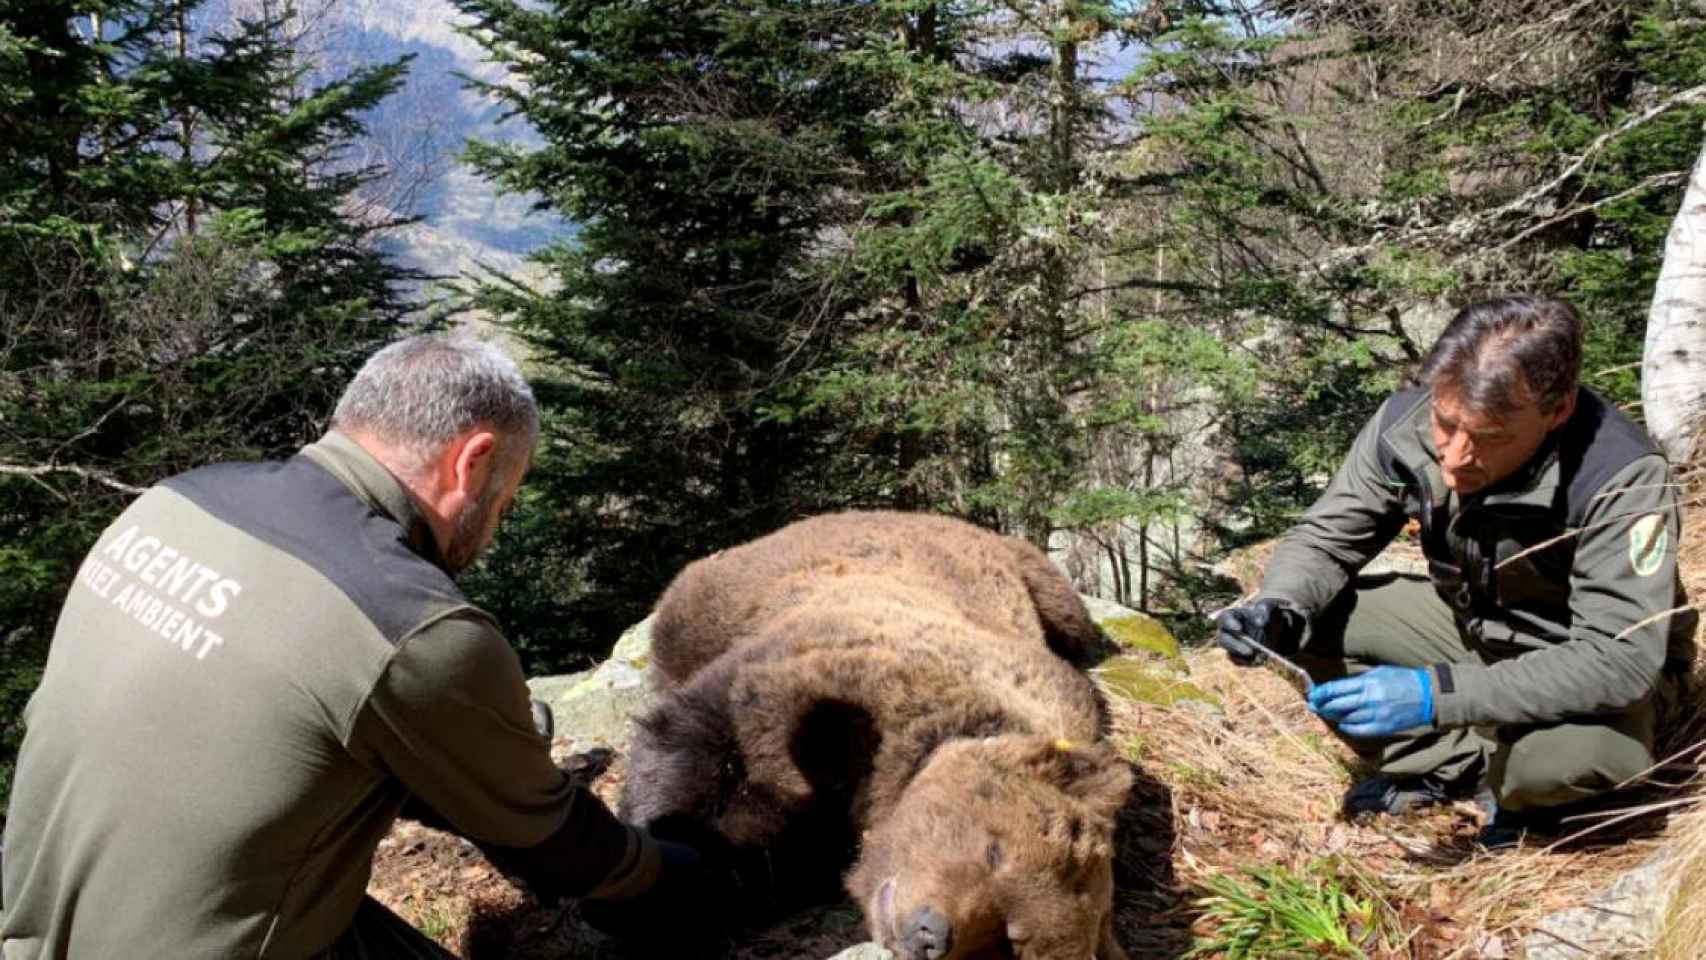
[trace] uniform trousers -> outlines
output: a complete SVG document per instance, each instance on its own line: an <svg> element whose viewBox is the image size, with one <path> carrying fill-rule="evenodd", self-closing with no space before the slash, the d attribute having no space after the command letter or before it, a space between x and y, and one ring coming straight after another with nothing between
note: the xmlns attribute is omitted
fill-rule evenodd
<svg viewBox="0 0 1706 960"><path fill-rule="evenodd" d="M1381 772L1397 777L1431 774L1443 780L1469 784L1484 777L1502 809L1523 810L1558 806L1591 798L1649 769L1654 763L1655 697L1650 697L1625 711L1610 715L1579 716L1548 723L1465 727L1376 739L1343 738L1365 759L1376 762ZM1451 610L1425 577L1388 574L1356 579L1312 625L1299 661L1317 682L1360 673L1379 665L1422 667L1437 663L1492 664L1499 659L1462 632Z"/></svg>
<svg viewBox="0 0 1706 960"><path fill-rule="evenodd" d="M315 960L457 960L454 954L444 949L371 897L365 897L359 907L351 927L330 948Z"/></svg>

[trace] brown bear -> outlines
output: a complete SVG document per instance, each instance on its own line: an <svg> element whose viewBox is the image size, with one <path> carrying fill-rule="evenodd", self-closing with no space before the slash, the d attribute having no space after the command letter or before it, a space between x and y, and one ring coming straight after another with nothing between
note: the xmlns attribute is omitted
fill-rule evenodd
<svg viewBox="0 0 1706 960"><path fill-rule="evenodd" d="M1132 771L1103 740L1104 706L1080 663L1103 641L1072 586L1034 546L954 519L896 512L849 512L810 519L689 565L664 593L656 612L652 669L661 700L638 724L621 805L623 815L662 836L692 842L729 867L735 900L775 907L822 895L846 867L845 886L863 909L872 938L907 960L1018 957L1040 960L1125 960L1112 931L1112 837L1115 817L1132 785Z"/></svg>

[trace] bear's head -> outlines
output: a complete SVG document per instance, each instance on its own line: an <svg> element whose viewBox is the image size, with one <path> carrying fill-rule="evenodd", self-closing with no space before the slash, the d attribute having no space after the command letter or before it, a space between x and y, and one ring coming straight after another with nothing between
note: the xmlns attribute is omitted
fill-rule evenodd
<svg viewBox="0 0 1706 960"><path fill-rule="evenodd" d="M1083 960L1094 955L1111 908L1114 820L1132 786L1132 772L1106 744L1074 744L1048 737L1006 735L950 741L938 748L906 788L893 812L865 832L858 861L847 877L847 888L863 907L873 938L904 960L964 960L1013 957L1025 960Z"/></svg>

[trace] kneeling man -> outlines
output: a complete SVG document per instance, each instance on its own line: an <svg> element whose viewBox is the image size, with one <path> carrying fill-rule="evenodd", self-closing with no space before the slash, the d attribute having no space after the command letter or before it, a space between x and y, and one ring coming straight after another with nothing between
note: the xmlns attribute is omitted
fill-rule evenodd
<svg viewBox="0 0 1706 960"><path fill-rule="evenodd" d="M1550 299L1515 295L1470 305L1453 318L1424 362L1417 386L1391 396L1361 432L1328 489L1277 547L1255 599L1221 613L1219 643L1241 664L1261 661L1251 639L1281 654L1297 653L1316 680L1309 705L1379 764L1379 773L1355 785L1345 797L1345 814L1394 812L1486 790L1498 809L1479 839L1487 846L1506 845L1556 819L1559 809L1607 790L1652 766L1656 699L1675 690L1690 665L1696 616L1686 609L1675 562L1680 515L1666 462L1642 429L1578 383L1584 333L1570 305ZM1418 521L1429 577L1355 577L1411 520Z"/></svg>

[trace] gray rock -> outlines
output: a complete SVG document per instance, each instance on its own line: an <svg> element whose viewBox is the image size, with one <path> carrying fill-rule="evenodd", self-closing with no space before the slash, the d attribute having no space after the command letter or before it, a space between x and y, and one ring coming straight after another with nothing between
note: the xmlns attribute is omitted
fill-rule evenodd
<svg viewBox="0 0 1706 960"><path fill-rule="evenodd" d="M653 702L653 693L645 677L650 658L652 617L648 617L621 635L608 659L594 669L575 674L539 677L528 681L532 696L548 704L554 713L557 734L574 737L576 751L602 744L621 751L628 744L630 719L646 709Z"/></svg>
<svg viewBox="0 0 1706 960"><path fill-rule="evenodd" d="M1670 858L1662 852L1624 875L1587 904L1555 913L1542 920L1523 942L1526 960L1583 960L1600 957L1645 955L1659 932L1677 878L1670 868Z"/></svg>
<svg viewBox="0 0 1706 960"><path fill-rule="evenodd" d="M1395 573L1408 576L1428 576L1427 562L1418 545L1412 541L1400 540L1390 545L1367 564L1359 573L1365 576L1374 576L1390 573Z"/></svg>
<svg viewBox="0 0 1706 960"><path fill-rule="evenodd" d="M874 943L864 943L844 950L828 959L831 960L894 960L894 954L882 947Z"/></svg>
<svg viewBox="0 0 1706 960"><path fill-rule="evenodd" d="M1125 654L1146 654L1180 668L1184 667L1179 643L1170 630L1159 620L1110 600L1079 594L1093 621Z"/></svg>
<svg viewBox="0 0 1706 960"><path fill-rule="evenodd" d="M1436 341L1458 309L1448 298L1442 295L1430 301L1414 302L1402 308L1398 321L1403 333L1415 344L1430 344Z"/></svg>
<svg viewBox="0 0 1706 960"><path fill-rule="evenodd" d="M1137 611L1111 600L1084 594L1079 594L1093 620L1099 623L1105 620L1135 616L1145 616Z"/></svg>

